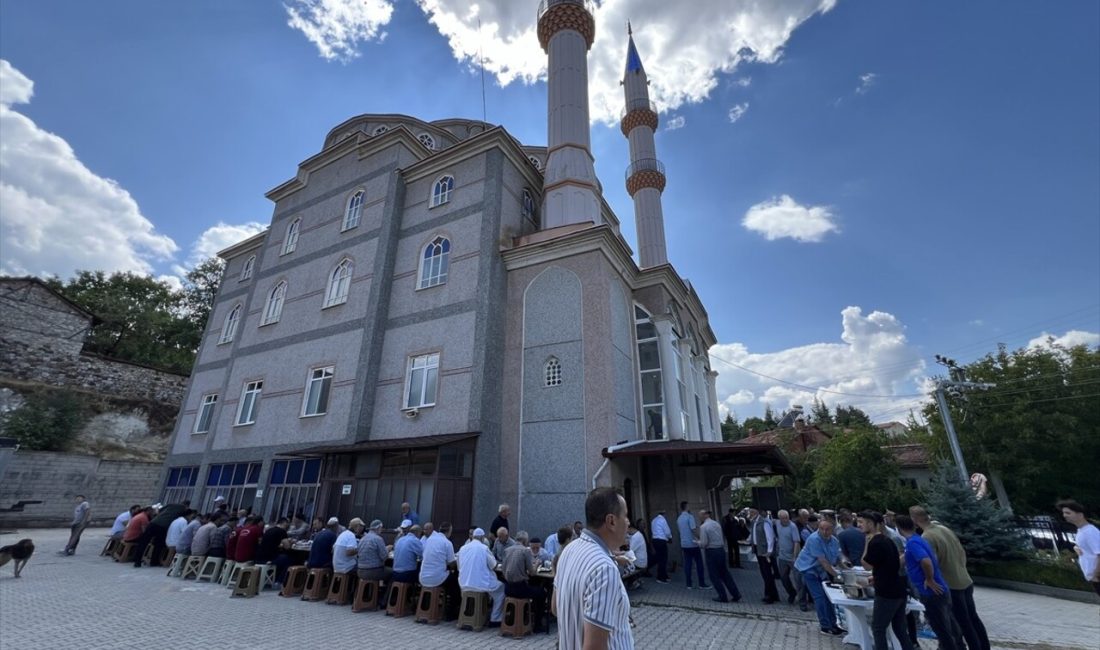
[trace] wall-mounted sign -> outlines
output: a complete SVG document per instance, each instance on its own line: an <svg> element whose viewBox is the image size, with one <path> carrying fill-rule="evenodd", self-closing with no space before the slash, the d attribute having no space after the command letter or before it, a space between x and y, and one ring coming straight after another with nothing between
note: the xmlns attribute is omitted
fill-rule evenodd
<svg viewBox="0 0 1100 650"><path fill-rule="evenodd" d="M346 496L351 494L352 490L352 484L343 484L341 490L341 494Z"/></svg>

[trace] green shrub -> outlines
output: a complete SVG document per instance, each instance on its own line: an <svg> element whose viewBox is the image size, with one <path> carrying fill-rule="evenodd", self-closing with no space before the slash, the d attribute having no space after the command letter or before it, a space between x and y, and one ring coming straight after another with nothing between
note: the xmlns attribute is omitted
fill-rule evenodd
<svg viewBox="0 0 1100 650"><path fill-rule="evenodd" d="M1028 560L1012 560L1010 561L992 561L975 563L968 567L971 575L1081 591L1092 591L1076 565L1057 564Z"/></svg>
<svg viewBox="0 0 1100 650"><path fill-rule="evenodd" d="M3 423L3 435L15 438L23 448L41 451L64 451L75 438L85 419L84 406L78 398L67 392L53 391L46 393L32 393L26 396L22 405L5 416Z"/></svg>

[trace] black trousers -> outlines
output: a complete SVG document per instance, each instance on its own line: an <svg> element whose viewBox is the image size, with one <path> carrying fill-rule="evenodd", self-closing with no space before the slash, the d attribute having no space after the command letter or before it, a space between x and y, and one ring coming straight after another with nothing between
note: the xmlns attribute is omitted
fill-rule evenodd
<svg viewBox="0 0 1100 650"><path fill-rule="evenodd" d="M153 555L149 566L159 566L160 559L166 547L166 541L167 529L159 525L150 523L146 528L143 534L138 538L135 550L135 556L134 567L141 567L144 553L149 544L153 544Z"/></svg>
<svg viewBox="0 0 1100 650"><path fill-rule="evenodd" d="M737 540L730 537L726 537L727 546L728 566L732 568L741 568L740 555L740 548Z"/></svg>
<svg viewBox="0 0 1100 650"><path fill-rule="evenodd" d="M737 586L730 573L721 549L715 548L704 549L704 556L711 582L717 592L720 601L740 600L741 595Z"/></svg>
<svg viewBox="0 0 1100 650"><path fill-rule="evenodd" d="M668 544L667 540L659 539L653 539L654 555L654 563L657 568L657 580L669 580L667 569L668 561Z"/></svg>
<svg viewBox="0 0 1100 650"><path fill-rule="evenodd" d="M985 627L977 614L973 598L973 583L964 590L951 590L951 596L952 610L956 621L970 650L990 650L990 644Z"/></svg>
<svg viewBox="0 0 1100 650"><path fill-rule="evenodd" d="M769 557L765 556L757 556L759 570L764 584L764 588L765 600L774 601L779 601L778 591L775 582L775 575L772 569L772 565Z"/></svg>
<svg viewBox="0 0 1100 650"><path fill-rule="evenodd" d="M929 596L921 595L920 599L925 608L925 617L936 636L941 650L962 650L961 633L952 611L952 605L949 591L945 591L942 595L933 595Z"/></svg>
<svg viewBox="0 0 1100 650"><path fill-rule="evenodd" d="M547 598L547 594L546 590L539 586L532 585L526 582L511 582L505 584L505 594L507 597L528 599L532 599L532 616L534 629L537 631L542 629L546 614Z"/></svg>
<svg viewBox="0 0 1100 650"><path fill-rule="evenodd" d="M887 629L891 627L903 650L914 650L914 646L910 640L906 626L906 613L907 597L895 598L887 598L876 595L874 602L871 627L874 641L874 650L891 650L887 638Z"/></svg>

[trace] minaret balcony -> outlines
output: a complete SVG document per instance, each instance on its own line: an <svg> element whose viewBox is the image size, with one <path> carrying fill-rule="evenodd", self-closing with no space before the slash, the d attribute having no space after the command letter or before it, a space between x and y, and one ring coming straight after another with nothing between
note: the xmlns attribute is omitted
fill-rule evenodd
<svg viewBox="0 0 1100 650"><path fill-rule="evenodd" d="M621 128L623 135L628 137L631 130L639 125L647 125L655 132L659 124L656 105L648 99L637 99L629 101L621 113Z"/></svg>
<svg viewBox="0 0 1100 650"><path fill-rule="evenodd" d="M595 4L592 0L542 0L539 5L537 13L537 33L541 47L547 52L550 39L559 31L565 29L571 29L578 32L585 38L588 50L593 45L595 33L595 24L594 20Z"/></svg>
<svg viewBox="0 0 1100 650"><path fill-rule="evenodd" d="M665 189L666 179L664 165L658 159L642 159L634 162L628 167L625 174L627 192L632 196L638 191L644 188L651 187L661 192Z"/></svg>

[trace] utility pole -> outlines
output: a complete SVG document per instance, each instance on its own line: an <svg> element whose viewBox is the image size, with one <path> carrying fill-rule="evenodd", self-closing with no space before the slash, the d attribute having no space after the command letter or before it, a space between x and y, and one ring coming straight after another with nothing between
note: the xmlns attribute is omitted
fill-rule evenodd
<svg viewBox="0 0 1100 650"><path fill-rule="evenodd" d="M937 380L935 391L935 397L943 421L954 459L963 483L969 486L969 475L965 463L946 399L946 392L950 391L954 395L960 395L962 390L971 389L988 389L996 386L994 384L966 382L964 372L953 360L936 354L936 361L949 369L950 380Z"/></svg>

